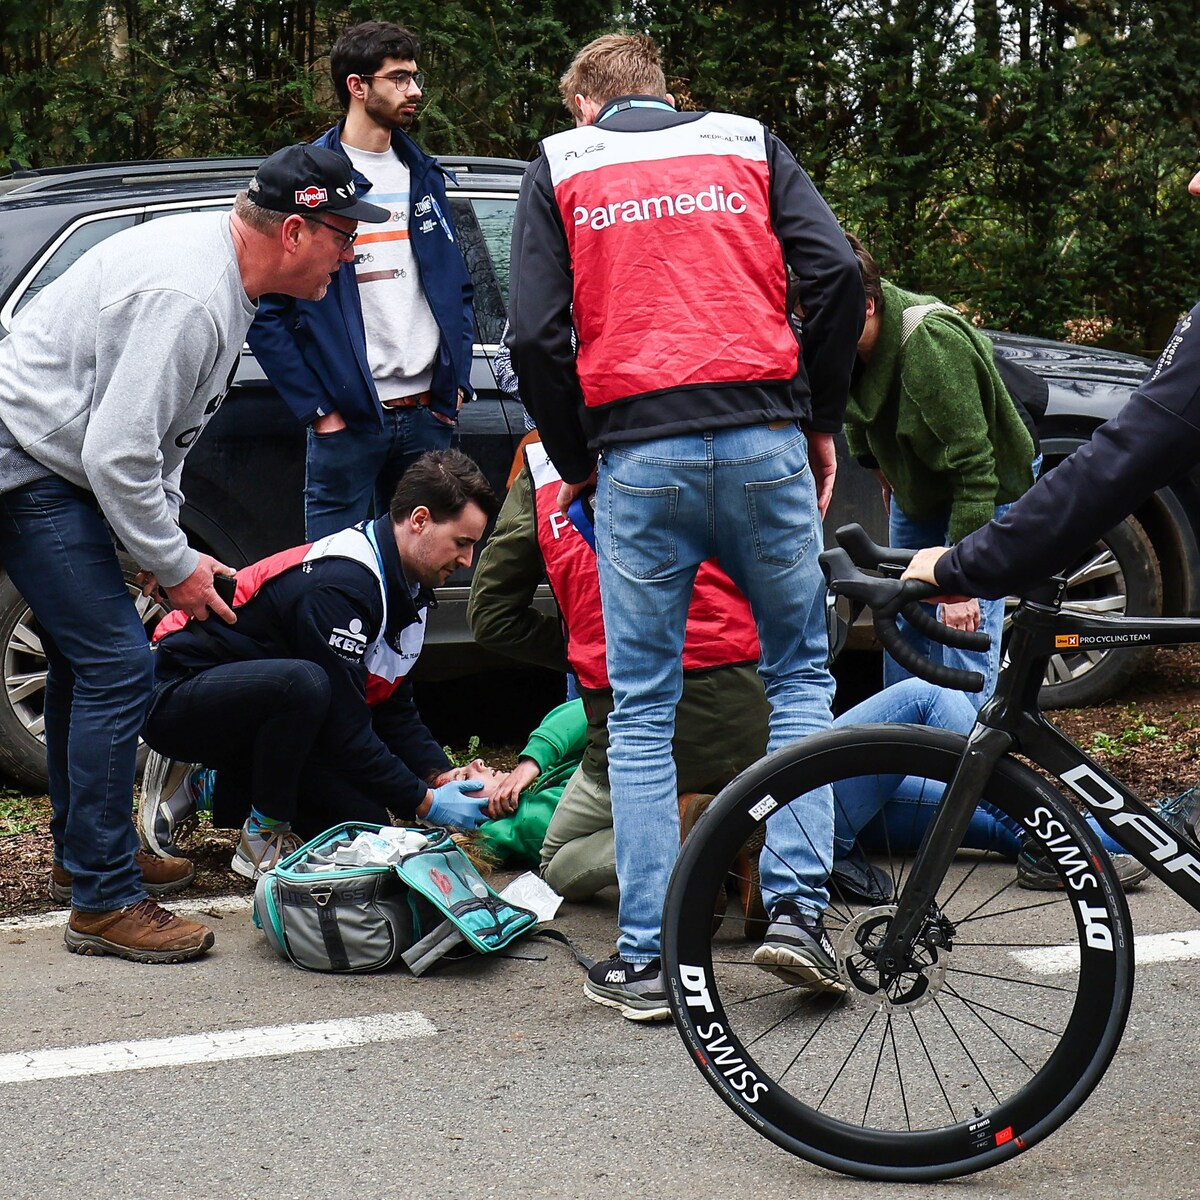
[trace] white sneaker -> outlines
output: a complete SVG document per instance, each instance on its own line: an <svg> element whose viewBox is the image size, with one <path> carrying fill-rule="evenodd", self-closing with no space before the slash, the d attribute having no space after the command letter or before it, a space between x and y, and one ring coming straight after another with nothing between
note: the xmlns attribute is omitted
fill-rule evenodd
<svg viewBox="0 0 1200 1200"><path fill-rule="evenodd" d="M300 838L292 832L289 825L280 825L262 835L251 835L244 824L238 846L231 862L233 872L244 878L252 881L271 869L302 845Z"/></svg>
<svg viewBox="0 0 1200 1200"><path fill-rule="evenodd" d="M152 750L147 758L143 776L137 823L144 845L154 855L165 858L177 856L176 837L196 829L198 793L197 777L201 769L195 764L169 759Z"/></svg>

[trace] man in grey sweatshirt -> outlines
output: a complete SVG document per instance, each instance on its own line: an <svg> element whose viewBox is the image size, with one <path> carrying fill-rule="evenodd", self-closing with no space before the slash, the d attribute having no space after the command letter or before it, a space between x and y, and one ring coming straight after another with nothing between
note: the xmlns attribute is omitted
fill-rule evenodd
<svg viewBox="0 0 1200 1200"><path fill-rule="evenodd" d="M142 568L145 590L160 588L175 607L203 621L210 611L230 623L236 618L214 590L213 577L232 569L190 547L177 523L183 460L229 388L259 296L275 292L317 300L350 252L358 219L382 223L389 212L358 199L349 168L340 155L295 145L268 157L230 212L196 213L145 223L108 238L83 256L21 312L0 348L0 562L30 604L42 633L48 664L45 715L56 883L71 890L73 905L64 940L73 952L116 955L141 962L171 962L199 956L213 945L213 932L162 909L147 893L131 814L136 750L153 680L152 655L117 558L113 535Z"/></svg>

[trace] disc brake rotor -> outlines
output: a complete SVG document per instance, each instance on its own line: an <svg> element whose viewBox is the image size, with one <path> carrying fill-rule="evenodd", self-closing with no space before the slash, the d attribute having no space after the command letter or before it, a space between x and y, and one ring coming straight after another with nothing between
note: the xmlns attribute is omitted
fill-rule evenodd
<svg viewBox="0 0 1200 1200"><path fill-rule="evenodd" d="M840 973L866 1002L886 1012L915 1010L931 1002L940 993L953 949L951 937L953 929L945 919L935 914L929 918L914 943L903 969L897 973L884 975L877 966L878 953L896 912L895 904L868 909L858 914L832 938L837 951Z"/></svg>

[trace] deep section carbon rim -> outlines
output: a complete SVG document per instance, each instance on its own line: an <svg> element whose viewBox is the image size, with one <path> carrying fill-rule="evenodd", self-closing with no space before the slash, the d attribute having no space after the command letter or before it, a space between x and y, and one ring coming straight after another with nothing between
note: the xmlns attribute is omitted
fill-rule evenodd
<svg viewBox="0 0 1200 1200"><path fill-rule="evenodd" d="M869 726L823 734L771 756L739 777L718 798L684 843L664 911L664 964L674 1016L690 1054L711 1085L743 1119L786 1149L831 1169L875 1179L934 1179L976 1171L1008 1159L1052 1132L1087 1098L1112 1058L1127 1016L1132 983L1132 937L1127 908L1111 868L1077 813L1028 768L1006 758L984 792L996 815L1020 824L1039 845L1050 845L1060 891L1019 889L1013 862L993 851L962 851L943 881L921 935L898 973L882 975L874 953L895 912L893 903L855 900L834 890L825 918L847 992L841 997L804 991L752 964L762 925L745 919L767 809L772 823L796 819L788 801L824 784L892 789L901 778L947 781L965 744L959 735L907 726ZM871 861L900 887L911 869L913 838L895 823L877 831Z"/></svg>

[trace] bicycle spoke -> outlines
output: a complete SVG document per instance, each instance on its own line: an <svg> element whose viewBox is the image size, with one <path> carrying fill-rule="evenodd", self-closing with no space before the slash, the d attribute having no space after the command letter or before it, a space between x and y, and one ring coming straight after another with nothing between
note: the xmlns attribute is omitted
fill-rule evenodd
<svg viewBox="0 0 1200 1200"><path fill-rule="evenodd" d="M1003 1016L1017 1023L1042 1033L1055 1037L1061 1037L1063 1031L1059 1029L1052 1029L1033 1021L1029 1021L1012 1013L1001 1010L972 999L958 992L948 985L944 993L957 999L965 1006L992 1013L999 1016Z"/></svg>
<svg viewBox="0 0 1200 1200"><path fill-rule="evenodd" d="M1006 983L1016 983L1021 986L1038 988L1070 994L1074 992L1074 989L1037 981L1031 979L1013 980L1011 976L1006 976L994 973L972 971L951 966L947 972L954 974Z"/></svg>
<svg viewBox="0 0 1200 1200"><path fill-rule="evenodd" d="M825 920L844 994L822 991L802 932L779 942L767 957L753 944L737 945L752 907L753 866L742 860L763 825L744 816L768 794L790 809L779 836L756 852L776 887L792 869L788 851L810 863L813 852L785 798L829 783L860 820L867 787L914 779L928 781L903 793L935 802L957 764L961 739L905 728L897 735L880 727L818 738L811 752L802 741L774 774L745 778L740 810L723 793L703 831L703 847L689 834L680 856L704 867L685 891L668 895L667 913L676 924L675 962L692 964L670 984L689 1049L709 1080L756 1127L820 1163L878 1178L938 1178L939 1154L997 1162L1019 1151L1001 1133L1063 1119L1084 1093L1072 1081L1098 1077L1115 1043L1104 1032L1123 1016L1128 993L1116 991L1116 971L1128 969L1128 943L1110 886L1032 894L1018 888L1012 859L1018 830L1043 806L1080 839L1081 819L1065 804L1056 802L1026 768L1014 766L986 797L993 824L976 821L967 848L953 857L907 944L891 945L888 935L899 901L862 900L831 878ZM872 821L868 866L903 895L929 817L901 807L894 819ZM1082 939L1075 898L1096 907L1119 952L1096 953ZM1078 958L1052 977L1023 967L1020 952L1055 947L1078 949ZM761 894L768 908L780 897L768 887ZM714 935L713 910L726 921Z"/></svg>

